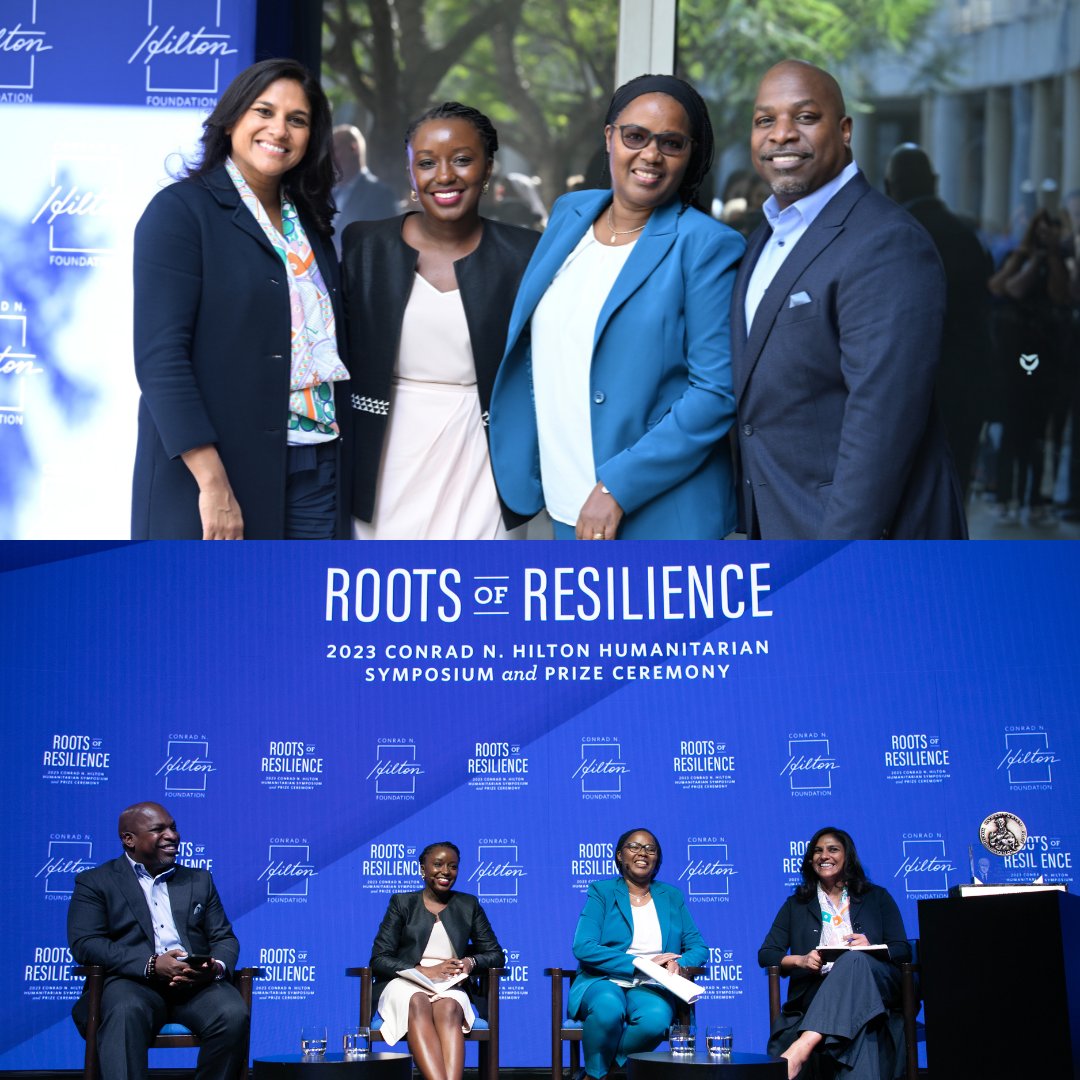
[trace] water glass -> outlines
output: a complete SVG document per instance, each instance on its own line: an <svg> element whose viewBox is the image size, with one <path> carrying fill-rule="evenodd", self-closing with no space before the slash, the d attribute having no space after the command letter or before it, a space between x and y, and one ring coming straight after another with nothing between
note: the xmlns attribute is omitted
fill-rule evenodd
<svg viewBox="0 0 1080 1080"><path fill-rule="evenodd" d="M695 1054L696 1050L696 1037L697 1031L696 1024L692 1019L688 1026L688 1053L691 1055Z"/></svg>
<svg viewBox="0 0 1080 1080"><path fill-rule="evenodd" d="M706 1046L710 1056L723 1058L730 1057L733 1041L732 1028L727 1025L716 1025L707 1027L706 1032Z"/></svg>
<svg viewBox="0 0 1080 1080"><path fill-rule="evenodd" d="M310 1025L302 1027L301 1038L301 1048L303 1056L307 1058L318 1058L325 1054L327 1047L327 1028L322 1025Z"/></svg>
<svg viewBox="0 0 1080 1080"><path fill-rule="evenodd" d="M677 1024L671 1026L669 1030L669 1045L671 1054L676 1057L689 1056L691 1053L689 1040L690 1036L689 1027L685 1025Z"/></svg>
<svg viewBox="0 0 1080 1080"><path fill-rule="evenodd" d="M371 1045L369 1027L360 1027L345 1031L343 1039L343 1045L344 1057L348 1060L361 1058L369 1054Z"/></svg>

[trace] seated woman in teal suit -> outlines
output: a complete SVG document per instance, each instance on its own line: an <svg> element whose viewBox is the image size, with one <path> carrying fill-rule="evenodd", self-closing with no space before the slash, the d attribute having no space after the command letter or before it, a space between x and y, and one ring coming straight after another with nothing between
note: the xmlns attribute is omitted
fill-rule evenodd
<svg viewBox="0 0 1080 1080"><path fill-rule="evenodd" d="M663 858L660 843L649 830L637 829L624 833L617 842L615 857L621 877L592 883L574 937L573 950L580 967L570 986L568 1016L583 1021L583 1046L587 1076L605 1078L613 1063L622 1065L629 1054L651 1050L663 1039L674 1015L674 998L657 984L645 980L633 963L635 956L649 957L672 972L706 963L709 952L677 888L655 880Z"/></svg>
<svg viewBox="0 0 1080 1080"><path fill-rule="evenodd" d="M612 98L604 129L612 189L581 191L562 196L523 277L511 317L506 352L493 389L489 431L493 468L502 499L513 510L529 517L545 506L553 519L556 539L721 538L735 527L736 513L730 452L726 436L735 416L730 357L729 309L736 265L746 245L741 236L693 206L712 161L713 135L705 103L690 85L674 77L643 75L623 85Z"/></svg>

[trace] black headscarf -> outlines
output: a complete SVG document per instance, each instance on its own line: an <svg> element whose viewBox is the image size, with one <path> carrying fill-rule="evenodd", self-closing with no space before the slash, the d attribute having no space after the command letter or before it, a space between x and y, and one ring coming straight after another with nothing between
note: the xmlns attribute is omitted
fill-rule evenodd
<svg viewBox="0 0 1080 1080"><path fill-rule="evenodd" d="M690 158L678 192L684 206L697 205L699 209L705 209L698 200L698 193L711 167L714 153L714 137L707 106L699 93L685 81L670 75L645 74L630 80L618 88L612 96L605 119L605 126L614 124L618 117L633 100L645 94L664 93L678 101L687 115L693 141Z"/></svg>

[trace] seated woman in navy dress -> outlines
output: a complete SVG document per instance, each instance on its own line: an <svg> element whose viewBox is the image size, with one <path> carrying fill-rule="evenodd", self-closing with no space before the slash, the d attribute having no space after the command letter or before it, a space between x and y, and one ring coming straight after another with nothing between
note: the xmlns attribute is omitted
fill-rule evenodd
<svg viewBox="0 0 1080 1080"><path fill-rule="evenodd" d="M790 976L789 993L768 1045L768 1053L787 1058L789 1079L799 1076L832 1077L842 1075L845 1080L892 1080L902 1029L894 1033L888 1022L888 1010L899 1002L900 984L898 964L910 961L911 952L898 906L886 890L868 882L850 835L840 828L819 828L808 844L801 867L802 882L782 906L757 956L760 966L780 965L781 975ZM888 958L859 951L845 952L833 963L825 962L819 950L827 947L887 945Z"/></svg>
<svg viewBox="0 0 1080 1080"><path fill-rule="evenodd" d="M683 967L698 966L706 962L709 953L678 888L655 880L662 861L661 844L649 830L637 829L624 833L617 842L615 858L621 877L592 883L574 936L573 952L580 965L569 990L568 1016L583 1021L583 1043L586 1073L591 1078L605 1078L613 1064L623 1065L628 1055L654 1049L665 1036L674 1016L675 999L656 983L646 979L634 965L635 956L647 957L676 974Z"/></svg>

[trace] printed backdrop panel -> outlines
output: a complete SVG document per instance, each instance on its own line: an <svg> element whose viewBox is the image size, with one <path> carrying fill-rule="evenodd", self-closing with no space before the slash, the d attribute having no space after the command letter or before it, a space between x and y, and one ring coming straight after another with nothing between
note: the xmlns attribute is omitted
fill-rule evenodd
<svg viewBox="0 0 1080 1080"><path fill-rule="evenodd" d="M254 1011L253 1055L295 1051L302 1023L324 1021L336 1038L356 1017L359 989L343 970L365 962L389 894L418 887L416 853L428 842L449 838L463 851L458 888L479 895L509 956L502 1014L502 1061L509 1066L542 1066L549 1060L547 965L570 965L573 932L588 882L614 874L614 840L627 827L648 826L663 843L662 878L682 888L711 950L698 1022L731 1022L740 1049L763 1050L767 1034L766 983L755 956L776 911L797 880L806 840L819 825L834 824L852 831L869 874L898 899L910 936L918 935L916 902L968 879L980 821L995 809L1019 814L1032 835L1022 854L990 862L994 877L1072 881L1077 844L1078 556L1074 545L617 544L161 545L3 545L0 596L8 630L0 664L7 698L3 861L7 902L18 914L0 970L0 1069L74 1068L82 1046L67 1013L81 986L71 975L64 920L75 873L117 855L116 814L134 800L161 800L178 818L184 863L211 869L242 944L242 962L265 967Z"/></svg>

